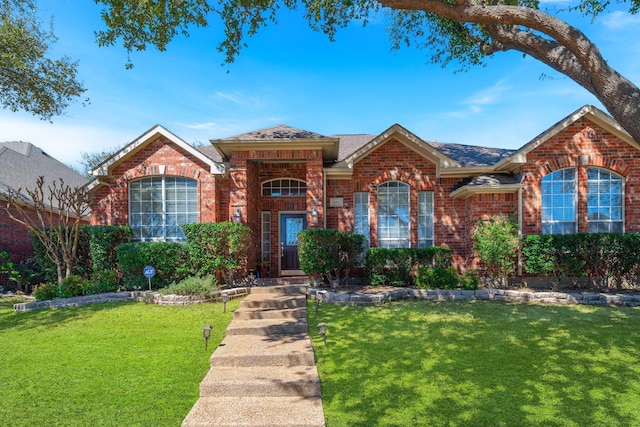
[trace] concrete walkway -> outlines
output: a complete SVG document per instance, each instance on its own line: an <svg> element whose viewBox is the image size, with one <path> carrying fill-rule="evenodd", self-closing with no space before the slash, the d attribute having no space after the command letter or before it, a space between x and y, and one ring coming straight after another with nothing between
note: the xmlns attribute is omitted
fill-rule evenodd
<svg viewBox="0 0 640 427"><path fill-rule="evenodd" d="M280 285L251 288L251 293L241 304L227 330L227 335L211 357L211 368L200 386L200 397L183 422L182 427L207 426L295 426L324 427L325 423L320 392L320 384L308 331L306 316L306 287L298 285Z"/></svg>

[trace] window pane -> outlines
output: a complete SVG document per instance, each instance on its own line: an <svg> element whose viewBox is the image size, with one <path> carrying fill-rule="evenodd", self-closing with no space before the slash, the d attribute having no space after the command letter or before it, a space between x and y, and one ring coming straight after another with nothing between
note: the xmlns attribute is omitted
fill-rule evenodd
<svg viewBox="0 0 640 427"><path fill-rule="evenodd" d="M277 179L275 180L269 181L262 183L262 196L306 196L306 182L295 179Z"/></svg>
<svg viewBox="0 0 640 427"><path fill-rule="evenodd" d="M195 180L177 177L152 177L132 181L129 185L129 193L130 225L133 229L134 239L145 240L183 239L184 235L181 229L180 224L197 222L197 184Z"/></svg>
<svg viewBox="0 0 640 427"><path fill-rule="evenodd" d="M542 198L542 234L564 234L576 232L576 190L575 169L570 168L560 170L552 173L544 177L541 182Z"/></svg>
<svg viewBox="0 0 640 427"><path fill-rule="evenodd" d="M623 232L623 181L621 177L607 170L598 168L588 168L588 199L587 203L588 221L588 228L589 232Z"/></svg>
<svg viewBox="0 0 640 427"><path fill-rule="evenodd" d="M399 182L388 182L381 184L378 188L378 232L379 246L388 248L397 247L409 247L410 242L409 237L409 185Z"/></svg>

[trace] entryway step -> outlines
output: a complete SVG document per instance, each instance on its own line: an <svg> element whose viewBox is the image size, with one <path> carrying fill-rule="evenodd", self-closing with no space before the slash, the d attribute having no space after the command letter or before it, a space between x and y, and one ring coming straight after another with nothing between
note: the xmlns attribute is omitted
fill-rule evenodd
<svg viewBox="0 0 640 427"><path fill-rule="evenodd" d="M226 427L234 427L238 426L253 427L325 427L322 403L320 397L217 397L201 397L183 422L182 427L203 427L207 426Z"/></svg>
<svg viewBox="0 0 640 427"><path fill-rule="evenodd" d="M261 319L276 319L289 318L287 319L304 318L306 315L306 308L302 307L287 309L275 309L253 308L249 308L237 309L234 313L234 319L240 320Z"/></svg>
<svg viewBox="0 0 640 427"><path fill-rule="evenodd" d="M249 366L251 367L217 367L210 370L200 385L200 396L252 396L256 397L263 396L301 396L305 397L320 396L320 384L316 366L301 366L293 368Z"/></svg>
<svg viewBox="0 0 640 427"><path fill-rule="evenodd" d="M276 285L251 287L251 293L260 294L268 294L291 295L305 295L307 290L308 286L301 284L280 284Z"/></svg>
<svg viewBox="0 0 640 427"><path fill-rule="evenodd" d="M243 300L238 309L240 310L247 309L285 309L305 307L306 305L306 298L303 296L272 296L268 293L269 297L262 294L254 294L252 293Z"/></svg>
<svg viewBox="0 0 640 427"><path fill-rule="evenodd" d="M308 335L303 334L283 337L272 337L261 335L230 335L225 338L210 358L211 367L225 366L229 367L236 366L315 366L314 353Z"/></svg>
<svg viewBox="0 0 640 427"><path fill-rule="evenodd" d="M247 320L235 319L228 327L226 331L227 335L284 335L306 333L308 331L306 318L269 318L267 319L253 319Z"/></svg>

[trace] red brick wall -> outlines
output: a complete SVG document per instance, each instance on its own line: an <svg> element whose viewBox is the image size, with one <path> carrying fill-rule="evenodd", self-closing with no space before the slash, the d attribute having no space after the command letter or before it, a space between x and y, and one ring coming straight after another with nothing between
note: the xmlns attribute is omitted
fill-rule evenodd
<svg viewBox="0 0 640 427"><path fill-rule="evenodd" d="M587 167L600 167L621 175L625 181L625 232L640 232L640 196L636 187L640 181L640 154L637 149L586 119L582 118L527 154L527 163L521 168L524 177L523 200L523 234L539 234L542 228L541 219L541 179L550 173L563 168L572 167L577 168L578 184L578 232L587 232ZM580 155L588 156L587 165L581 165Z"/></svg>
<svg viewBox="0 0 640 427"><path fill-rule="evenodd" d="M329 180L327 188L327 199L334 197L343 197L343 207L327 207L327 228L337 228L343 230L353 230L353 193L359 191L368 192L370 206L369 213L371 246L376 247L378 242L377 229L377 186L388 181L400 181L410 185L410 232L411 246L416 247L418 242L417 223L419 191L434 191L434 218L435 224L434 235L435 245L449 247L456 252L456 263L461 264L465 257L466 239L465 202L450 198L451 187L457 183L459 179L436 179L436 164L397 140L393 139L385 143L355 165L352 180Z"/></svg>
<svg viewBox="0 0 640 427"><path fill-rule="evenodd" d="M27 228L10 218L6 211L4 203L0 209L0 252L9 252L12 256L14 262L18 262L27 258L33 255L32 237ZM10 210L14 216L21 218L15 209L11 206ZM34 210L29 210L32 214L32 218L36 221L37 217Z"/></svg>
<svg viewBox="0 0 640 427"><path fill-rule="evenodd" d="M209 166L162 136L155 140L115 167L111 172L109 179L109 184L98 188L95 194L95 199L92 207L91 224L128 225L128 182L140 178L162 175L161 166L165 166L164 175L184 177L194 179L198 182L199 208L199 222L216 222L221 217L226 220L226 215L221 216L216 207L218 178L210 173Z"/></svg>
<svg viewBox="0 0 640 427"><path fill-rule="evenodd" d="M13 219L11 219L5 210L4 204L0 209L0 252L6 251L10 253L14 262L18 262L33 256L32 237L27 228ZM35 223L40 224L36 211L32 209L26 209L25 211L29 216L31 221ZM22 218L14 207L8 208L15 217ZM88 221L80 221L83 225L88 224ZM58 221L57 215L54 215L53 220Z"/></svg>

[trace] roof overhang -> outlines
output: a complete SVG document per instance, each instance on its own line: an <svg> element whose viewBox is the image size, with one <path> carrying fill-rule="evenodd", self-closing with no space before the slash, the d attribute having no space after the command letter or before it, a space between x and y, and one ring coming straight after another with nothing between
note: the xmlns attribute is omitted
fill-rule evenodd
<svg viewBox="0 0 640 427"><path fill-rule="evenodd" d="M214 139L210 141L223 159L230 159L233 152L240 151L267 151L290 150L322 150L323 161L332 162L337 160L339 151L339 138L326 138L282 138L251 140L221 139ZM275 158L272 160L279 160Z"/></svg>
<svg viewBox="0 0 640 427"><path fill-rule="evenodd" d="M522 184L500 184L496 185L488 185L484 186L470 185L465 185L457 189L450 193L450 197L456 199L467 199L475 195L482 194L497 194L514 193L522 188Z"/></svg>

